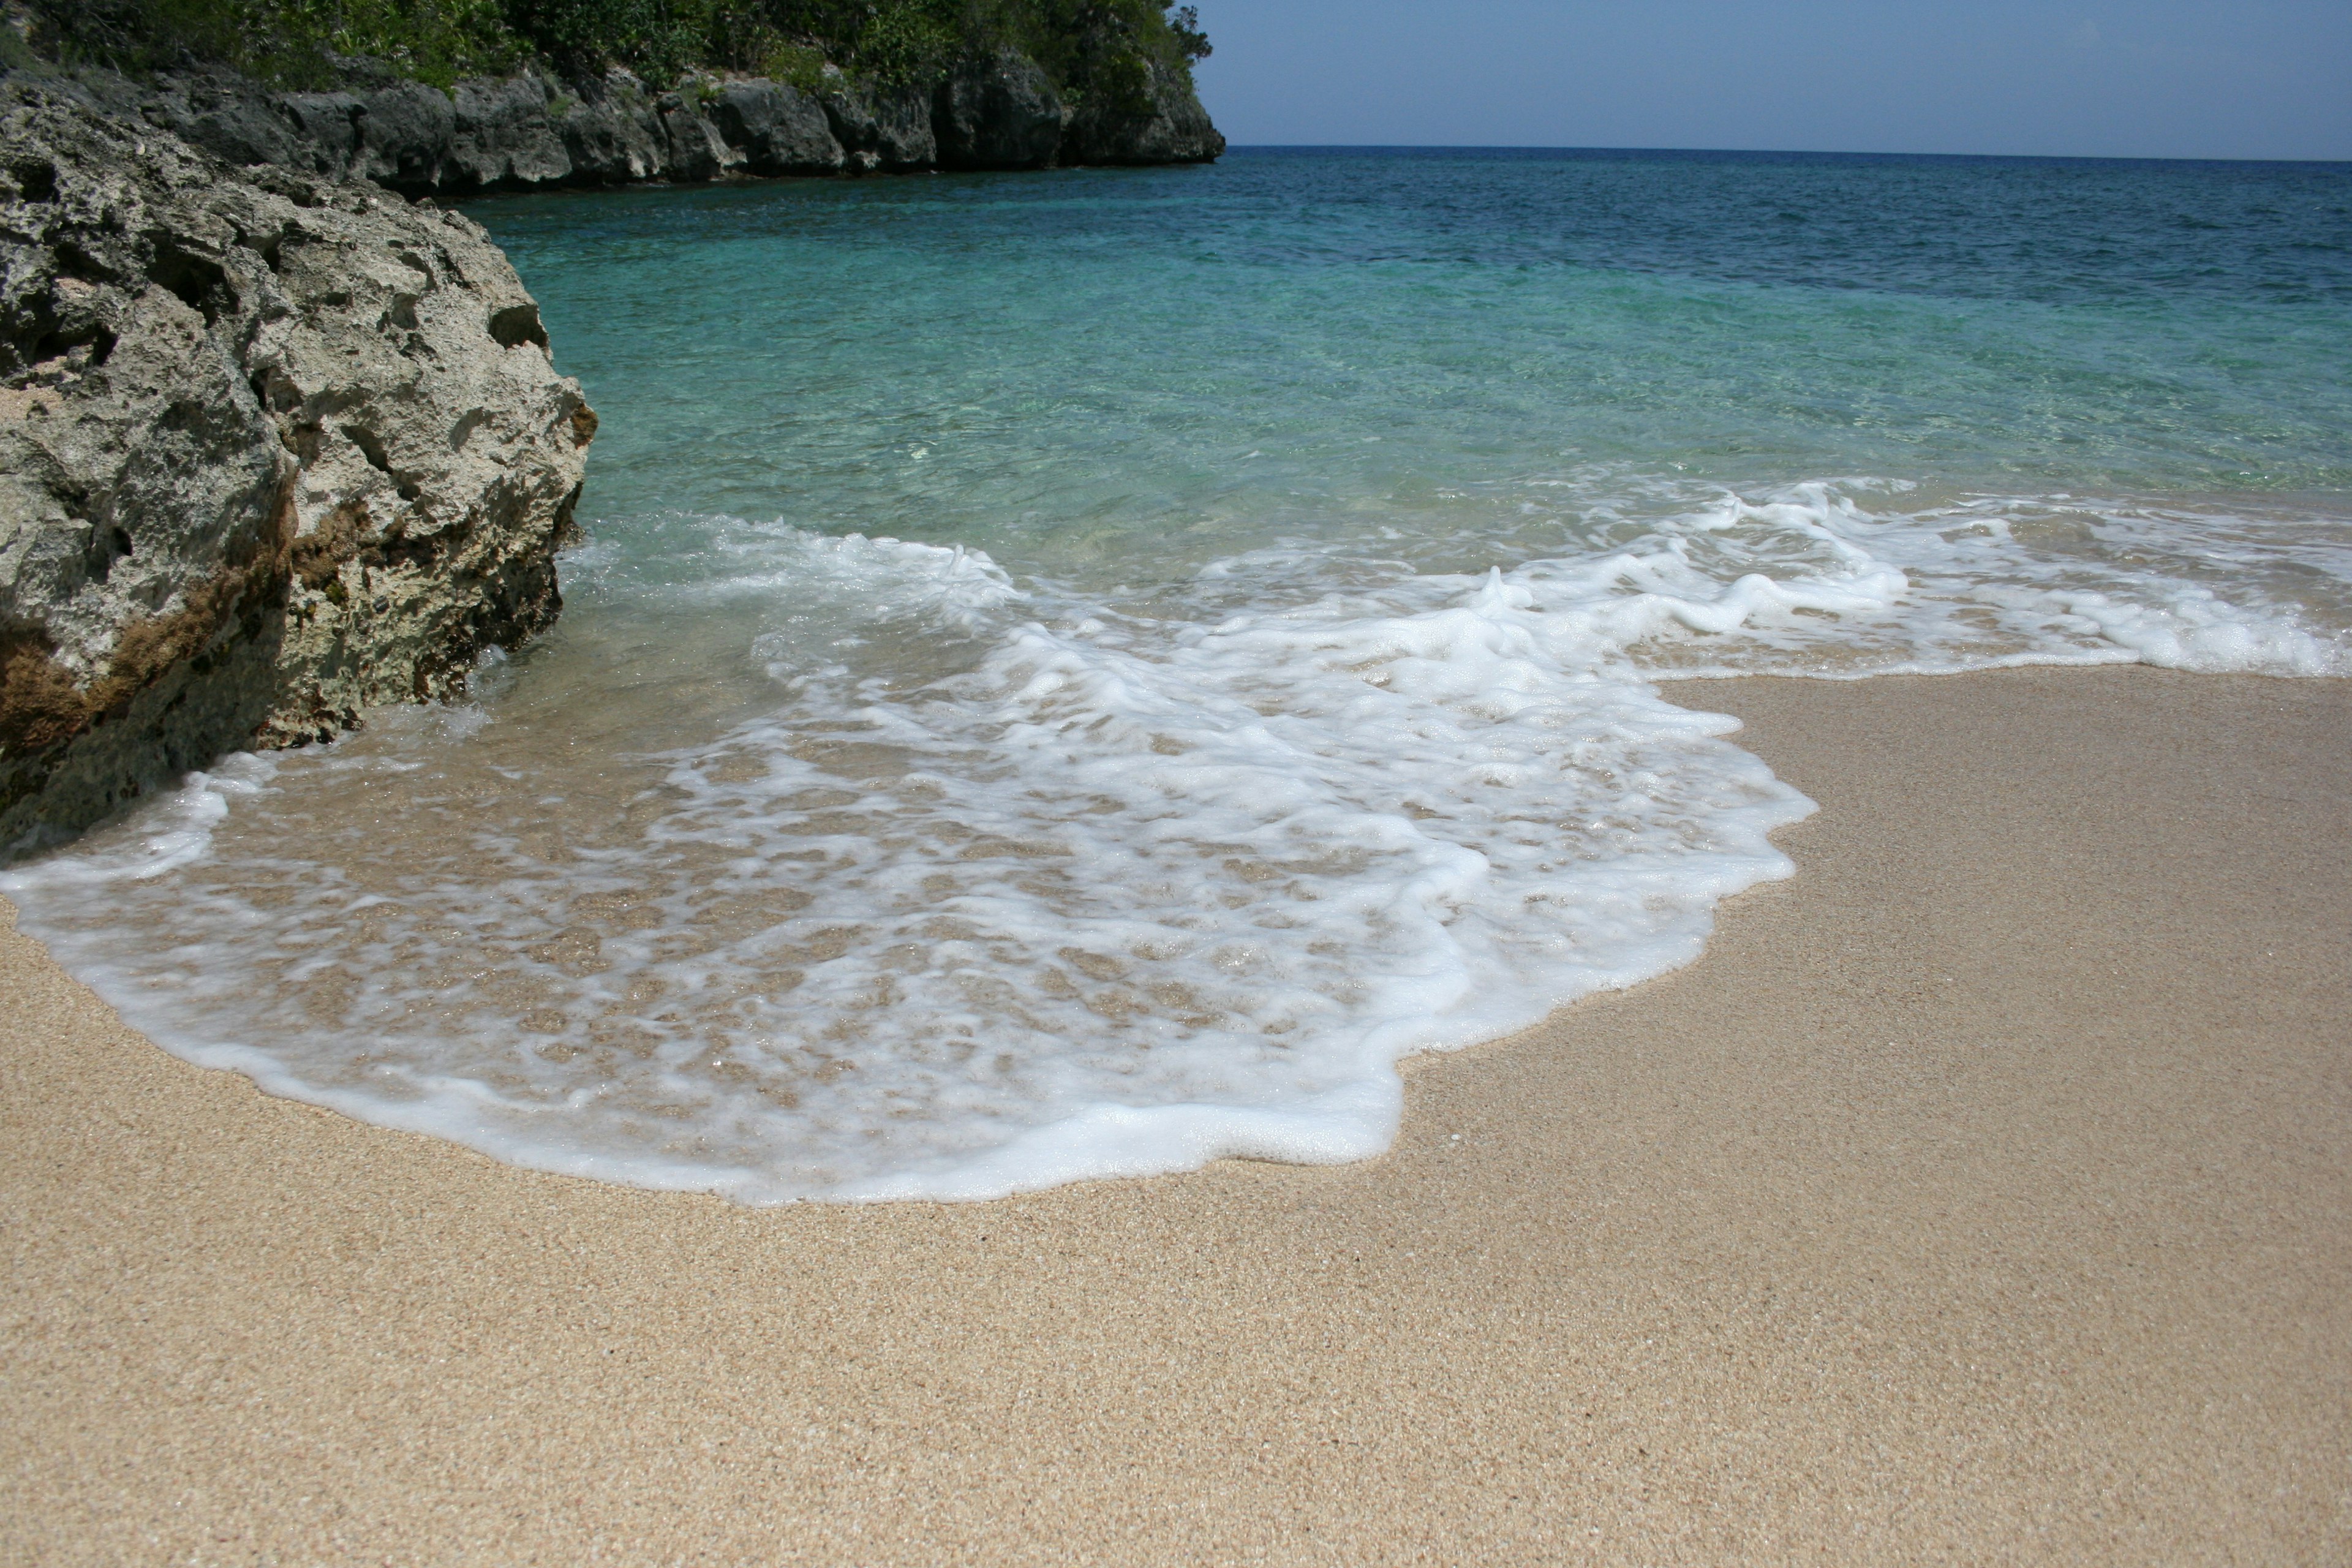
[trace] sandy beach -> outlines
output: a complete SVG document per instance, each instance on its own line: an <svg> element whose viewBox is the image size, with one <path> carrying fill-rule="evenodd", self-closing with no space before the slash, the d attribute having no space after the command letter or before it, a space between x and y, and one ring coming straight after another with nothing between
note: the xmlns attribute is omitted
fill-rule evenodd
<svg viewBox="0 0 2352 1568"><path fill-rule="evenodd" d="M165 1057L13 931L0 936L0 1161L6 1249L0 1359L0 1559L11 1563L2302 1563L2352 1561L2352 681L2186 676L2129 667L1832 683L1761 679L1669 688L1679 700L1739 714L1747 744L1822 809L1780 837L1800 875L1727 903L1705 959L1659 982L1579 1005L1523 1037L1412 1066L1403 1136L1389 1156L1339 1169L1244 1164L969 1206L742 1208L516 1171L441 1142L360 1125Z"/></svg>

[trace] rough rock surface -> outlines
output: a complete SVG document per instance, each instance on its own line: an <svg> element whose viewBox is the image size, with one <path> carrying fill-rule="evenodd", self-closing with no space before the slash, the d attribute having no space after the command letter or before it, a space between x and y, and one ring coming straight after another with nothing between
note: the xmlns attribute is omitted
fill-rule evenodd
<svg viewBox="0 0 2352 1568"><path fill-rule="evenodd" d="M918 87L873 86L854 81L829 66L819 96L835 137L846 155L848 167L856 172L903 172L930 168L938 163L938 149L929 95Z"/></svg>
<svg viewBox="0 0 2352 1568"><path fill-rule="evenodd" d="M1161 163L1213 161L1225 146L1181 71L1152 65L1144 89L1127 101L1094 103L1070 113L1036 62L1012 50L958 67L934 90L859 82L829 67L813 91L765 78L698 76L659 94L624 69L568 82L534 71L461 81L449 92L360 68L346 89L324 92L282 91L223 69L163 74L144 85L98 71L51 79L47 85L115 116L159 127L237 166L275 165L333 179L366 178L410 196L457 197L553 185L606 185L650 180L700 181L751 175L1035 168L1055 163Z"/></svg>
<svg viewBox="0 0 2352 1568"><path fill-rule="evenodd" d="M950 73L936 90L932 117L940 167L950 169L1020 169L1042 167L1053 163L1059 151L1067 114L1043 68L1024 55L1007 50L988 60L967 62Z"/></svg>
<svg viewBox="0 0 2352 1568"><path fill-rule="evenodd" d="M667 138L640 82L629 73L615 70L605 77L582 80L551 100L550 108L571 164L569 183L585 184L619 184L659 178L667 172Z"/></svg>
<svg viewBox="0 0 2352 1568"><path fill-rule="evenodd" d="M702 107L706 118L715 124L727 145L740 152L744 169L757 175L837 173L844 165L844 149L834 135L827 112L815 100L787 85L759 78L728 81Z"/></svg>
<svg viewBox="0 0 2352 1568"><path fill-rule="evenodd" d="M1188 81L1175 71L1157 63L1150 65L1144 91L1135 102L1125 104L1100 99L1084 103L1071 115L1060 147L1060 163L1077 164L1157 164L1211 162L1223 154L1226 145Z"/></svg>
<svg viewBox="0 0 2352 1568"><path fill-rule="evenodd" d="M354 723L368 705L458 694L482 649L530 637L557 614L554 548L569 526L594 420L575 383L554 373L534 301L478 225L377 191L271 168L237 172L167 135L12 82L0 87L0 847L87 824L137 795L238 745L298 743ZM478 128L504 110L459 101Z"/></svg>
<svg viewBox="0 0 2352 1568"><path fill-rule="evenodd" d="M502 79L469 79L457 83L451 93L453 121L448 163L457 185L487 188L560 181L571 173L571 160L548 111L551 93L541 77L528 73Z"/></svg>

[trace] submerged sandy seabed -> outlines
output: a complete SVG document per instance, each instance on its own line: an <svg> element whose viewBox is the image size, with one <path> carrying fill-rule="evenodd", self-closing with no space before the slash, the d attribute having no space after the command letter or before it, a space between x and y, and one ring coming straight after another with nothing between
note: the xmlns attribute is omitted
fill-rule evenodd
<svg viewBox="0 0 2352 1568"><path fill-rule="evenodd" d="M1801 873L1727 904L1705 959L1659 982L1579 1005L1527 1036L1416 1067L1395 1152L1345 1168L1239 1164L967 1206L744 1208L508 1169L449 1144L357 1124L164 1057L13 931L0 936L0 1205L6 1253L0 1354L0 1561L67 1562L1100 1562L2334 1561L2352 1547L2352 685L2117 668L1826 683L1757 679L1668 689L1748 721L1743 742L1824 809L1780 837Z"/></svg>

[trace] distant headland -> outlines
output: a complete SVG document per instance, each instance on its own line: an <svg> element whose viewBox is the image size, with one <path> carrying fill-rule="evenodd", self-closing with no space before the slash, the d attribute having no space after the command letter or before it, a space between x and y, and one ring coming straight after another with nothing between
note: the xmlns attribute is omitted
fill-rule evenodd
<svg viewBox="0 0 2352 1568"><path fill-rule="evenodd" d="M330 739L374 704L462 696L476 660L544 629L560 610L553 555L569 532L594 420L575 384L555 373L534 301L486 233L463 216L388 196L453 199L508 190L774 176L1208 162L1225 146L1193 94L1189 66L1208 50L1192 16L1139 0L896 0L878 5L750 0L41 0L0 10L0 845L20 847L70 833L226 750Z"/></svg>
<svg viewBox="0 0 2352 1568"><path fill-rule="evenodd" d="M1210 51L1193 11L1137 0L422 0L414 5L296 4L294 0L31 0L0 33L0 64L48 76L100 111L152 124L236 165L269 164L331 178L365 178L410 196L456 197L535 188L773 176L1195 163L1215 160L1226 145L1193 91L1191 65Z"/></svg>

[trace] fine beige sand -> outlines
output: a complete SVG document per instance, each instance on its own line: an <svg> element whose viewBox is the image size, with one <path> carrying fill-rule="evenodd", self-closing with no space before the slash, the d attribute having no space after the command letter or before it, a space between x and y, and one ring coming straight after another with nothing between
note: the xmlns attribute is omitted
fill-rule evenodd
<svg viewBox="0 0 2352 1568"><path fill-rule="evenodd" d="M1528 1036L1413 1067L1402 1141L1382 1160L1331 1170L1245 1164L978 1205L751 1210L514 1171L436 1141L364 1127L167 1058L13 932L0 933L0 1153L6 1279L0 1327L0 1557L10 1563L2352 1563L2352 686L2102 669L1834 684L1760 680L1673 689L1748 721L1748 743L1823 808L1781 837L1801 875L1727 904L1706 957L1665 980L1575 1006Z"/></svg>

